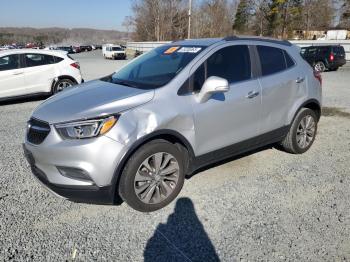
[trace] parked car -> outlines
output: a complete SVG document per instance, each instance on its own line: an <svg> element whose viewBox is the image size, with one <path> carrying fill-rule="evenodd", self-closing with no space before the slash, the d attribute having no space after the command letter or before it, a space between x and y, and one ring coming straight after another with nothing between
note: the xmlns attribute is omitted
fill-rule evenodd
<svg viewBox="0 0 350 262"><path fill-rule="evenodd" d="M179 193L183 185L185 176L203 167L235 155L267 145L278 143L288 152L298 154L306 152L314 142L321 110L321 77L319 73L315 73L300 55L299 49L286 41L246 37L229 37L222 39L205 39L178 41L154 49L135 59L110 76L83 84L81 88L72 89L55 96L41 104L33 113L28 123L24 149L34 175L50 190L70 200L93 203L114 203L118 195L134 209L147 212L159 209L170 203Z"/></svg>
<svg viewBox="0 0 350 262"><path fill-rule="evenodd" d="M109 59L126 59L126 53L125 49L124 49L119 45L107 45L103 47L102 51L104 58Z"/></svg>
<svg viewBox="0 0 350 262"><path fill-rule="evenodd" d="M22 49L20 50L10 50L0 51L0 100L6 100L25 96L41 94L53 94L61 91L76 84L80 84L82 80L79 63L75 61L62 51L52 51L36 50Z"/></svg>
<svg viewBox="0 0 350 262"><path fill-rule="evenodd" d="M338 68L346 64L345 51L343 47L339 45L329 45L325 46L317 46L301 47L301 54L304 58L315 70L319 72L323 72L327 70L334 71L338 70Z"/></svg>
<svg viewBox="0 0 350 262"><path fill-rule="evenodd" d="M92 47L89 45L84 45L80 46L81 53L82 52L92 51Z"/></svg>
<svg viewBox="0 0 350 262"><path fill-rule="evenodd" d="M70 46L60 46L55 49L57 50L61 50L65 51L69 54L71 54L75 53L72 47Z"/></svg>

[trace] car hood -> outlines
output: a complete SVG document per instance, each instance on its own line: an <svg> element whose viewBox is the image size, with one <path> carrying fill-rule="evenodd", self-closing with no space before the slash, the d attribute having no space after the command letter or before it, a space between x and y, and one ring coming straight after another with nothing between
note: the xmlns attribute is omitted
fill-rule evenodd
<svg viewBox="0 0 350 262"><path fill-rule="evenodd" d="M51 124L76 120L87 119L105 115L118 113L151 101L154 96L154 90L146 90L134 88L102 81L100 80L94 80L80 85L53 96L46 100L36 108L32 115L33 117L47 122Z"/></svg>

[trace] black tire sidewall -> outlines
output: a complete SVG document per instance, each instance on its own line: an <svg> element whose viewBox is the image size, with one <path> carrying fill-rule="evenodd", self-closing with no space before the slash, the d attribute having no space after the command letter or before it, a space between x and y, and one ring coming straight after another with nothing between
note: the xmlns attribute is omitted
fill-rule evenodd
<svg viewBox="0 0 350 262"><path fill-rule="evenodd" d="M292 146L294 150L296 153L301 154L305 152L311 147L314 142L317 132L318 119L315 112L313 110L306 108L304 108L299 111L294 120L291 128L292 134ZM313 138L311 142L307 147L303 148L302 148L298 145L296 135L298 126L299 126L301 120L308 115L309 115L314 118L315 124L315 133Z"/></svg>
<svg viewBox="0 0 350 262"><path fill-rule="evenodd" d="M121 175L118 187L119 194L124 201L130 206L136 210L143 212L150 212L155 211L164 207L174 200L182 189L184 182L184 162L183 155L180 150L177 146L171 143L164 140L154 140L142 146L130 157L125 166ZM175 189L168 198L157 204L147 204L143 202L139 199L135 193L134 188L134 179L139 167L144 160L148 157L159 152L164 152L172 154L178 162L180 170L179 171L179 178Z"/></svg>

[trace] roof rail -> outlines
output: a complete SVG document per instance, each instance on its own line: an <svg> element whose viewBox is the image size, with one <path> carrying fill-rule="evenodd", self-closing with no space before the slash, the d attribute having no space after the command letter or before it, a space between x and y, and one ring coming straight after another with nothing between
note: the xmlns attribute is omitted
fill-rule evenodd
<svg viewBox="0 0 350 262"><path fill-rule="evenodd" d="M280 40L272 38L263 37L247 36L239 36L233 35L235 36L229 36L224 38L223 40L228 41L242 40L246 40L257 41L266 42L283 45L288 46L293 46L291 45L293 44L286 40Z"/></svg>

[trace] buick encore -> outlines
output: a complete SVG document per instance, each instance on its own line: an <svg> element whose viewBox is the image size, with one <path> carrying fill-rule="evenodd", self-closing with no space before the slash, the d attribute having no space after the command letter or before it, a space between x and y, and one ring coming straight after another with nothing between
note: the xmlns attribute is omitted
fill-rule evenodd
<svg viewBox="0 0 350 262"><path fill-rule="evenodd" d="M286 41L261 38L235 36L222 39L205 39L178 41L154 49L133 60L118 71L101 79L88 82L49 98L36 108L28 123L24 147L25 153L35 177L52 192L72 201L106 204L112 204L120 197L134 209L145 212L157 210L169 204L179 193L183 185L185 176L191 174L200 168L238 154L270 144L278 144L289 153L300 154L308 150L314 141L321 112L321 76L313 70L301 56L298 48Z"/></svg>

